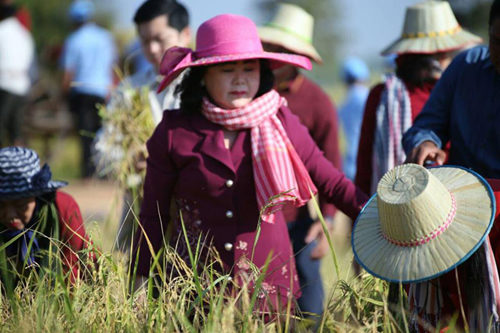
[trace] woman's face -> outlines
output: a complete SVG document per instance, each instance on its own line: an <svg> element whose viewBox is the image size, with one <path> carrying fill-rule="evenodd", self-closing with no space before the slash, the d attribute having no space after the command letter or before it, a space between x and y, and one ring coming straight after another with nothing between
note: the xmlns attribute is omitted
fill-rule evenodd
<svg viewBox="0 0 500 333"><path fill-rule="evenodd" d="M7 200L0 200L0 224L11 230L23 230L32 218L35 208L36 204L35 197L26 198Z"/></svg>
<svg viewBox="0 0 500 333"><path fill-rule="evenodd" d="M227 109L233 109L243 107L253 100L258 91L260 83L260 62L256 59L249 60L223 63L209 67L204 76L205 87L210 97L217 106Z"/></svg>

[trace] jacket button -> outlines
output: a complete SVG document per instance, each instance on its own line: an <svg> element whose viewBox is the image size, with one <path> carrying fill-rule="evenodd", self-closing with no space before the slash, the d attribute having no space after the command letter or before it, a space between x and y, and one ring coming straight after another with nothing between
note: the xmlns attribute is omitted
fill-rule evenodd
<svg viewBox="0 0 500 333"><path fill-rule="evenodd" d="M234 215L232 211L231 210L227 210L229 211L226 211L226 217L228 218L232 218Z"/></svg>
<svg viewBox="0 0 500 333"><path fill-rule="evenodd" d="M225 242L224 247L226 251L231 251L233 247L233 244L231 243L226 243Z"/></svg>
<svg viewBox="0 0 500 333"><path fill-rule="evenodd" d="M228 179L225 183L225 184L227 188L231 188L234 184L234 181L230 179Z"/></svg>

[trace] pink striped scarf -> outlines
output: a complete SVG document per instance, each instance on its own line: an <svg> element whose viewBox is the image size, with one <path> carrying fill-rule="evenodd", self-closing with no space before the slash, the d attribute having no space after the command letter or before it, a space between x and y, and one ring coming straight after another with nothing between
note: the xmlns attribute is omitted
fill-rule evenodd
<svg viewBox="0 0 500 333"><path fill-rule="evenodd" d="M202 113L207 119L230 130L250 129L253 167L257 201L262 220L273 224L275 220L274 213L285 204L292 204L296 206L303 206L311 197L311 193L316 194L317 190L310 177L303 163L289 139L287 134L281 122L276 115L281 105L286 105L286 100L279 95L274 89L257 98L242 108L226 110L212 104L207 98L203 98Z"/></svg>

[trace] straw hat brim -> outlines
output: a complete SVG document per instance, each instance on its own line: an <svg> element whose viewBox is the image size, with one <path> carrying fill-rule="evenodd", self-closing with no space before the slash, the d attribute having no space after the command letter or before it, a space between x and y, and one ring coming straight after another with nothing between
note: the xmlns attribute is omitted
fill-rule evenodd
<svg viewBox="0 0 500 333"><path fill-rule="evenodd" d="M265 59L269 60L271 64L271 68L277 68L286 64L288 64L306 69L311 71L312 67L311 62L306 57L292 54L269 52L261 51L263 52L247 53L235 54L205 57L192 61L182 61L175 66L169 73L167 73L156 91L160 92L187 68L192 67L213 65L219 63L230 62L253 59Z"/></svg>
<svg viewBox="0 0 500 333"><path fill-rule="evenodd" d="M262 42L267 43L278 45L283 47L295 53L306 56L310 58L318 64L322 64L323 62L322 58L312 44L312 43L290 33L273 27L264 26L262 27L258 27L258 33L260 37Z"/></svg>
<svg viewBox="0 0 500 333"><path fill-rule="evenodd" d="M29 189L25 190L16 192L15 190L7 193L0 193L0 200L10 200L31 197L36 197L48 193L52 192L60 188L64 187L68 185L68 183L63 181L54 181L50 180L44 188Z"/></svg>
<svg viewBox="0 0 500 333"><path fill-rule="evenodd" d="M402 37L393 43L380 53L383 55L396 54L398 55L405 54L429 54L453 51L473 44L482 42L481 38L463 29L462 29L451 35L447 35L431 37L407 38Z"/></svg>
<svg viewBox="0 0 500 333"><path fill-rule="evenodd" d="M440 235L426 244L412 247L398 246L389 242L383 237L378 214L376 194L367 203L358 217L353 228L351 241L354 254L356 259L366 271L377 277L388 281L406 283L423 281L435 278L451 270L465 261L473 254L486 238L493 224L495 213L495 202L493 193L486 180L473 171L457 166L445 166L428 169L432 174L438 178L455 197L457 206L455 218L448 228Z"/></svg>

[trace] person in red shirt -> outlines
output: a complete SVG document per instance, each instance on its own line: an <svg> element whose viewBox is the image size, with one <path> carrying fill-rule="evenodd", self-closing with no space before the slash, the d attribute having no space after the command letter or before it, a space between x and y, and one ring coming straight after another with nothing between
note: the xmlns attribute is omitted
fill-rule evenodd
<svg viewBox="0 0 500 333"><path fill-rule="evenodd" d="M407 8L402 37L393 43L383 51L382 55L397 54L395 74L388 74L383 83L378 84L371 90L366 103L358 150L357 167L355 182L365 193L370 195L376 192L376 185L383 174L394 167L404 162L406 157L401 142L403 133L410 128L415 118L420 112L430 95L432 89L444 70L450 62L455 52L473 44L479 43L481 39L463 30L458 24L448 4L435 1L427 1ZM445 32L442 27L447 27Z"/></svg>
<svg viewBox="0 0 500 333"><path fill-rule="evenodd" d="M39 158L35 151L21 147L9 147L0 149L0 249L0 276L7 290L15 286L16 282L32 270L36 270L41 274L40 267L49 265L51 255L47 252L53 248L61 261L52 260L51 269L55 263L57 268L60 263L70 282L74 282L81 277L82 265L85 261L83 256L89 256L91 260L95 259L94 253L83 251L91 244L85 230L79 206L69 194L57 190L68 184L64 182L51 180L51 172L48 165L40 166Z"/></svg>
<svg viewBox="0 0 500 333"><path fill-rule="evenodd" d="M291 111L298 116L302 124L306 126L311 136L327 158L337 170L342 170L342 163L338 140L338 117L336 109L329 96L315 83L307 78L295 66L287 65L273 71L275 78L275 88L287 101ZM306 206L300 208L290 207L283 209L293 247L302 294L298 301L301 311L307 314L319 314L323 312L324 294L320 272L320 260L328 251L328 243L321 224L315 211ZM322 59L311 43L313 32L314 19L311 15L298 6L290 4L279 4L277 13L271 22L259 28L259 35L266 51L284 53L304 55L318 64L322 64ZM335 214L335 207L319 196L320 204L322 214L331 228L333 224L333 218Z"/></svg>

